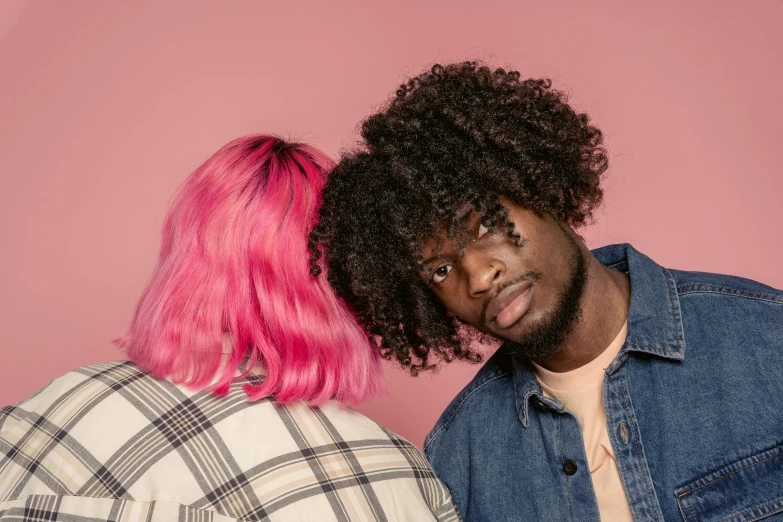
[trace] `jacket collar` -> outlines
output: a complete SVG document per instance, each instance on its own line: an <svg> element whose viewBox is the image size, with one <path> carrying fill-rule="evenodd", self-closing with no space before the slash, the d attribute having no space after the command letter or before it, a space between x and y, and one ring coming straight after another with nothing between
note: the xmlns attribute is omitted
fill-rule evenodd
<svg viewBox="0 0 783 522"><path fill-rule="evenodd" d="M593 251L593 255L604 265L615 270L628 272L631 280L631 296L628 317L628 331L625 343L617 357L607 369L608 375L617 370L630 352L638 352L676 361L682 361L686 352L680 305L675 281L669 271L655 263L652 259L634 249L629 243L606 246ZM544 397L528 361L512 357L514 387L517 399L517 410L522 425L527 428L530 397L537 396L548 406L556 411L563 409L554 401Z"/></svg>

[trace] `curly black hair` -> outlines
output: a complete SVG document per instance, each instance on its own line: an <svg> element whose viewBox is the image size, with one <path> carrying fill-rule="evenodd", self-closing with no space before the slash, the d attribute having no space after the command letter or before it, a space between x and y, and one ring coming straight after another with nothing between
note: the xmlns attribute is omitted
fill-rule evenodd
<svg viewBox="0 0 783 522"><path fill-rule="evenodd" d="M519 72L490 68L474 61L437 66L402 85L385 109L363 121L360 146L345 155L329 176L319 221L310 238L312 274L318 275L322 245L325 250L329 281L339 295L349 303L385 358L394 359L413 373L434 367L433 359L448 362L457 359L479 362L480 356L471 345L478 333L467 335L459 320L448 312L425 283L419 279L421 245L445 227L451 237L458 238L464 224L465 208L480 211L482 223L491 228L505 228L512 238L519 239L499 196L539 213L549 213L574 229L586 223L604 195L599 182L608 164L601 131L590 124L588 116L569 107L565 94L552 88L549 79L520 79Z"/></svg>

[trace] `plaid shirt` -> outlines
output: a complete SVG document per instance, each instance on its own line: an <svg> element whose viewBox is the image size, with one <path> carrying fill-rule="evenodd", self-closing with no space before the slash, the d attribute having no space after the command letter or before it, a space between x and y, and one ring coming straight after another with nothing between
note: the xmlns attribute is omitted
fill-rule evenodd
<svg viewBox="0 0 783 522"><path fill-rule="evenodd" d="M209 391L196 392L147 375L131 362L115 362L77 369L56 380L19 405L0 410L0 519L4 521L132 521L310 521L458 521L450 495L416 447L360 414L331 402L317 409L300 402L285 406L269 399L248 403L241 385L261 379L254 375L233 384L227 397L217 397Z"/></svg>

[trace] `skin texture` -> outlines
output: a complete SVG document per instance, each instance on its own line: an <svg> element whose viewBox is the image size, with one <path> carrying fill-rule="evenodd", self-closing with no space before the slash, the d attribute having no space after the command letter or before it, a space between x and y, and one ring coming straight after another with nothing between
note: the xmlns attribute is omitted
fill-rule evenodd
<svg viewBox="0 0 783 522"><path fill-rule="evenodd" d="M508 347L518 355L529 357L551 371L562 372L573 370L593 360L607 347L625 322L630 300L630 281L627 274L612 270L599 263L572 229L548 214L538 214L500 198L520 239L515 242L508 234L484 227L477 212L472 212L466 221L467 229L474 237L460 248L461 241L449 238L443 230L422 245L423 266L420 276L449 311L463 321L489 334L509 342ZM516 287L526 288L526 311L510 326L503 327L486 312L501 291L511 292ZM565 296L577 276L575 259L581 255L585 261L586 281L577 296L578 307L558 325L547 347L536 342L557 317Z"/></svg>

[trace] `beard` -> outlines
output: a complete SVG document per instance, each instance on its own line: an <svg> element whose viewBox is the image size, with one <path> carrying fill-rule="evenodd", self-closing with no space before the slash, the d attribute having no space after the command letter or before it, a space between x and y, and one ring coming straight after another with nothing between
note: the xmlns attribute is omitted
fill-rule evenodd
<svg viewBox="0 0 783 522"><path fill-rule="evenodd" d="M516 342L507 341L504 345L505 349L513 356L527 358L537 363L545 362L554 356L560 349L564 341L581 319L581 303L585 290L588 274L588 261L585 254L574 239L567 234L572 246L571 253L571 271L569 279L563 287L557 305L554 309L526 331L522 335Z"/></svg>

